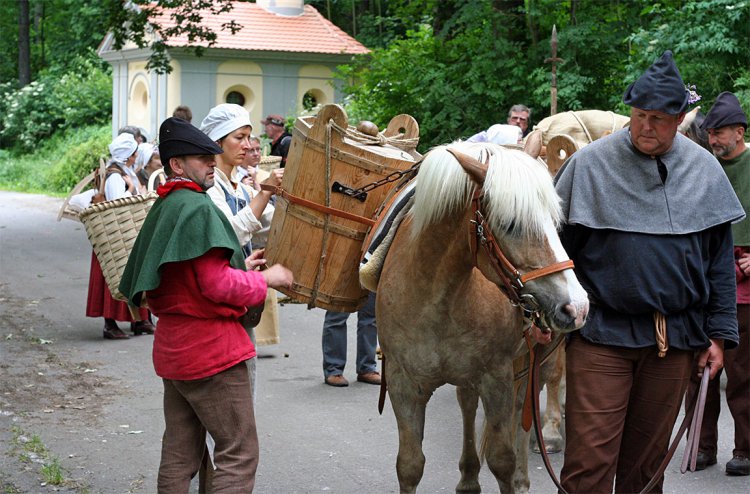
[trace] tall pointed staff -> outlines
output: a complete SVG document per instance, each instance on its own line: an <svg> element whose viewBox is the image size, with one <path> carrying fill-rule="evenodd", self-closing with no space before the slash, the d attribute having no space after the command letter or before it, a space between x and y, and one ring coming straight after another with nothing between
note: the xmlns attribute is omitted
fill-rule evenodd
<svg viewBox="0 0 750 494"><path fill-rule="evenodd" d="M551 57L544 60L544 63L550 63L552 66L551 71L552 75L551 82L551 106L550 115L555 115L557 112L557 76L556 71L558 63L564 63L563 59L557 57L558 40L556 28L556 25L553 25L550 44L551 46Z"/></svg>

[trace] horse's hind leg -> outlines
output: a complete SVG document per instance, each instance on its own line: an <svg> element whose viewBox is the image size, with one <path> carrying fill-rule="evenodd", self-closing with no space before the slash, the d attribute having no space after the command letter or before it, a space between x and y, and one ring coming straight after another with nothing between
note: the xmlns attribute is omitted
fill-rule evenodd
<svg viewBox="0 0 750 494"><path fill-rule="evenodd" d="M456 492L463 493L480 493L481 489L478 478L481 465L479 459L477 449L475 429L475 423L479 397L477 392L463 387L457 387L457 398L461 409L463 422L463 445L461 458L459 464L461 475L461 479L456 488Z"/></svg>
<svg viewBox="0 0 750 494"><path fill-rule="evenodd" d="M543 423L543 428L542 432L544 439L547 453L557 453L563 450L563 439L561 433L562 425L561 382L564 387L563 381L565 370L565 357L564 344L560 344L548 361L542 368L542 377L546 382L547 398ZM539 445L535 443L534 452L540 452Z"/></svg>
<svg viewBox="0 0 750 494"><path fill-rule="evenodd" d="M401 494L414 493L423 475L425 460L422 448L424 434L425 416L426 405L434 389L426 390L414 382L399 368L394 368L394 363L389 360L388 375L388 392L396 420L399 432L399 448L397 458L397 473Z"/></svg>

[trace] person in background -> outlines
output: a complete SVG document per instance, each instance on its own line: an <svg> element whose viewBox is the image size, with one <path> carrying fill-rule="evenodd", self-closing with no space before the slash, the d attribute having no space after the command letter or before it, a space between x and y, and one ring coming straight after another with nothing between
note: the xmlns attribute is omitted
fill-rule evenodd
<svg viewBox="0 0 750 494"><path fill-rule="evenodd" d="M133 126L128 125L123 127L118 130L118 135L125 133L132 134L138 145L147 141L146 137L143 135L142 131L139 127Z"/></svg>
<svg viewBox="0 0 750 494"><path fill-rule="evenodd" d="M739 344L737 348L725 351L724 362L727 377L725 394L728 406L734 421L734 446L732 458L726 463L725 470L728 475L750 475L750 219L746 218L732 225L736 282L737 317L739 332ZM714 105L706 116L701 126L708 134L708 142L727 176L746 213L750 212L750 151L743 140L747 127L747 118L736 96L729 92L723 92L718 96ZM716 377L709 384L702 424L696 469L700 470L717 463L718 421L721 410L720 378ZM698 390L699 383L693 378L689 394L695 394Z"/></svg>
<svg viewBox="0 0 750 494"><path fill-rule="evenodd" d="M343 374L347 358L347 323L350 313L327 310L325 316L322 337L322 345L324 382L328 385L336 387L345 387L350 384ZM375 293L370 293L365 304L357 313L357 344L356 363L357 381L369 384L381 385L381 377L377 370L376 352L377 344L377 330L375 318Z"/></svg>
<svg viewBox="0 0 750 494"><path fill-rule="evenodd" d="M104 317L103 338L112 340L129 339L128 335L119 328L116 321L130 322L133 335L154 334L155 327L149 320L149 312L145 309L139 309L140 321L135 322L126 303L113 298L106 283L101 266L95 254L92 251L86 311L86 317ZM109 164L106 170L104 192L107 201L138 194L138 189L137 179L133 179L133 174L129 173L136 158L137 142L131 133L121 133L109 145L110 157Z"/></svg>
<svg viewBox="0 0 750 494"><path fill-rule="evenodd" d="M521 145L523 138L523 131L519 126L506 124L494 124L485 131L482 131L472 136L467 139L468 142L489 142L501 145Z"/></svg>
<svg viewBox="0 0 750 494"><path fill-rule="evenodd" d="M280 167L284 169L292 139L291 133L287 132L285 127L286 123L283 116L275 114L270 114L261 122L264 126L266 134L271 141L271 150L269 154L273 156L279 156L282 158Z"/></svg>
<svg viewBox="0 0 750 494"><path fill-rule="evenodd" d="M255 257L245 257L229 222L205 192L214 184L215 155L225 152L214 141L184 120L172 117L163 122L159 131L159 150L168 180L157 191L159 196L148 213L129 258L119 288L133 306L139 306L145 294L150 307L159 318L159 328L154 339L153 361L156 374L163 379L165 428L157 484L159 493L186 493L204 455L206 432L215 439L214 462L216 467L210 492L253 492L259 452L251 386L246 361L255 356L255 348L239 320L249 307L262 304L268 288L291 287L293 274L282 265L274 265L264 271L253 270L266 261Z"/></svg>
<svg viewBox="0 0 750 494"><path fill-rule="evenodd" d="M508 113L507 124L515 125L521 128L523 133L523 137L526 137L530 131L530 127L529 127L531 115L531 109L524 105L520 104L516 104L511 107Z"/></svg>
<svg viewBox="0 0 750 494"><path fill-rule="evenodd" d="M134 168L136 174L140 185L140 193L146 193L149 179L154 172L163 169L157 145L149 143L141 143L138 147ZM160 179L157 184L161 183Z"/></svg>
<svg viewBox="0 0 750 494"><path fill-rule="evenodd" d="M666 50L626 91L622 101L631 107L630 126L584 147L569 158L554 178L565 221L560 237L575 266L576 275L588 293L591 304L586 324L570 336L566 346L567 388L565 450L561 479L563 489L573 493L639 493L657 473L665 456L697 353L697 373L715 377L723 365L724 350L738 345L731 223L744 218L743 210L722 168L711 154L677 131L691 99L670 52ZM659 476L653 492L663 492L663 474Z"/></svg>
<svg viewBox="0 0 750 494"><path fill-rule="evenodd" d="M261 141L257 136L251 135L249 141L250 147L242 163L238 166L237 171L242 183L249 186L258 191L261 190L260 184L270 176L270 172L263 170L258 167L261 159Z"/></svg>
<svg viewBox="0 0 750 494"><path fill-rule="evenodd" d="M181 106L176 107L173 113L173 117L180 118L190 123L192 122L192 111L188 106L184 105L179 105Z"/></svg>

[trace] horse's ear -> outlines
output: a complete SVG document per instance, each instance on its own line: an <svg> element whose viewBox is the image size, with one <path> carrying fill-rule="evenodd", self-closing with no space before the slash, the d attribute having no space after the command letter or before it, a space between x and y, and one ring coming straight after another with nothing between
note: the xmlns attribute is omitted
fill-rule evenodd
<svg viewBox="0 0 750 494"><path fill-rule="evenodd" d="M475 182L480 185L483 185L486 177L489 164L489 154L488 157L487 163L483 163L472 157L450 148L445 149L454 156L464 169Z"/></svg>

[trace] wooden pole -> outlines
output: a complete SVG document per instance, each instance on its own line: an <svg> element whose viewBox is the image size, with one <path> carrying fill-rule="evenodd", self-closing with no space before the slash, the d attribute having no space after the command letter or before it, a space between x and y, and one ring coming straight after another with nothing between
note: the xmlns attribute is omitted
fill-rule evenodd
<svg viewBox="0 0 750 494"><path fill-rule="evenodd" d="M558 63L564 63L563 59L557 57L558 39L556 28L556 25L553 25L553 28L550 41L551 49L551 57L547 59L543 62L551 64L551 83L550 94L551 98L550 103L550 115L555 115L557 112L557 76L556 71Z"/></svg>

